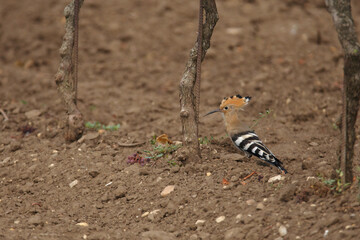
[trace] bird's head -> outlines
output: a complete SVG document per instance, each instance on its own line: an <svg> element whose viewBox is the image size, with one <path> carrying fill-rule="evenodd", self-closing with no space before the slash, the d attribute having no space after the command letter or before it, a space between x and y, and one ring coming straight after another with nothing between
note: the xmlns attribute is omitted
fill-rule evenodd
<svg viewBox="0 0 360 240"><path fill-rule="evenodd" d="M251 99L251 97L247 96L248 97L243 97L238 94L230 97L225 97L222 101L219 108L206 114L205 116L218 112L223 113L225 117L230 114L233 113L237 112L237 111L242 109L244 106L248 104L248 103Z"/></svg>

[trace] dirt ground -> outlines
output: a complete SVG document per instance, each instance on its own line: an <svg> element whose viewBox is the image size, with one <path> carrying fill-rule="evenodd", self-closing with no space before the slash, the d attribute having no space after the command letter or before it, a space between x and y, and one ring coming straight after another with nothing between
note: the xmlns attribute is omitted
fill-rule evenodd
<svg viewBox="0 0 360 240"><path fill-rule="evenodd" d="M47 0L13 1L0 0L0 106L10 118L7 122L0 114L0 239L227 239L358 239L360 232L360 206L357 180L348 191L340 193L324 182L337 179L336 151L339 133L335 124L341 110L341 93L343 56L331 19L322 1L283 0L263 1L218 0L219 21L215 29L211 46L203 65L201 93L201 115L216 108L223 97L239 94L254 97L244 113L244 120L250 124L269 108L271 113L257 122L255 130L263 141L283 162L289 172L280 180L270 183L269 179L280 174L277 169L263 164L255 158L248 159L236 150L226 136L220 114L201 119L200 127L202 158L200 162L182 162L177 152L167 154L144 165L127 163L128 156L137 153L144 157L156 146L149 140L165 132L173 140L181 141L178 88L189 52L196 38L198 1L167 0L110 0L104 1L86 0L81 10L80 31L79 107L88 122L99 122L105 125L121 125L116 131L98 131L87 127L83 140L69 144L65 144L61 129L65 111L56 89L54 78L60 59L58 52L64 32L63 10L68 1ZM356 22L360 22L360 4L353 0L353 12ZM359 176L359 140L354 161L355 176ZM175 190L163 198L160 194L167 185L175 185ZM137 147L123 147L121 143L136 143L147 142ZM242 178L254 171L258 172L243 183Z"/></svg>

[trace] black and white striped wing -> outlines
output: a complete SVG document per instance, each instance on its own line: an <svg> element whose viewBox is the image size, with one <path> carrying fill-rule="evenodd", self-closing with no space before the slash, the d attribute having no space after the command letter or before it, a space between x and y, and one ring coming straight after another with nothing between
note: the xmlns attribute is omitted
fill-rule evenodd
<svg viewBox="0 0 360 240"><path fill-rule="evenodd" d="M278 159L275 156L262 142L256 134L255 132L251 131L246 131L233 135L231 138L235 145L241 150L247 153L255 156L277 167L281 170L285 172L287 172L282 166L282 162Z"/></svg>

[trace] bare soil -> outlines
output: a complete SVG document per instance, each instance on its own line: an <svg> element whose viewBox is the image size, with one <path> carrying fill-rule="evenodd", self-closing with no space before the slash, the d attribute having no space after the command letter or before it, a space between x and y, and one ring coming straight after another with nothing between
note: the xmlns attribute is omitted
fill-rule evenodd
<svg viewBox="0 0 360 240"><path fill-rule="evenodd" d="M201 119L200 136L211 140L202 142L202 159L198 163L190 160L182 162L180 150L143 165L127 163L128 156L138 152L143 158L154 147L150 142L152 136L167 133L172 140L182 141L179 114L178 86L190 50L196 38L198 1L164 0L110 0L104 1L86 0L81 10L80 31L79 107L88 121L111 125L121 124L119 130L99 132L93 129L86 129L84 140L66 145L62 133L62 124L65 112L53 79L60 59L58 53L64 31L63 10L68 1L47 0L15 1L0 0L0 106L10 118L7 122L0 114L0 239L281 239L279 228L287 231L282 239L356 239L360 236L360 209L357 180L346 192L338 193L322 182L326 179L336 179L338 137L339 133L335 123L341 111L341 95L343 56L331 19L322 1L279 0L267 1L217 0L220 19L213 34L212 45L203 64L201 95L201 114L217 108L223 97L238 94L254 97L244 112L244 120L250 124L269 108L271 113L260 120L254 128L265 143L283 162L288 171L283 180L269 183L270 178L280 174L277 169L263 164L255 158L248 159L235 149L225 134L221 116L217 115ZM360 22L360 4L353 0L353 12L356 22ZM167 185L175 185L174 191L164 198L159 194ZM359 164L359 143L355 144L354 170ZM118 143L136 143L147 142L137 147L122 146ZM254 171L258 172L243 183L242 178ZM220 222L215 221L222 216L226 218Z"/></svg>

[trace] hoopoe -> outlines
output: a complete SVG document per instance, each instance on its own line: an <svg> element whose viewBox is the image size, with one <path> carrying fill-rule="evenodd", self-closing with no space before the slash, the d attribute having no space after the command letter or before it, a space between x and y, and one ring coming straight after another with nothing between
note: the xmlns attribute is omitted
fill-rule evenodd
<svg viewBox="0 0 360 240"><path fill-rule="evenodd" d="M249 159L253 155L263 160L268 163L272 164L285 173L288 171L282 166L282 162L264 145L255 132L250 129L239 117L239 110L243 110L242 108L249 103L252 97L243 97L239 95L223 98L219 109L209 112L205 116L218 112L222 113L224 119L226 130L228 134L235 146L244 152Z"/></svg>

